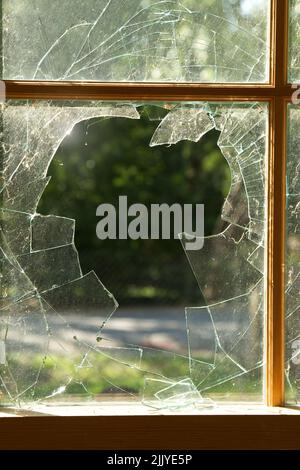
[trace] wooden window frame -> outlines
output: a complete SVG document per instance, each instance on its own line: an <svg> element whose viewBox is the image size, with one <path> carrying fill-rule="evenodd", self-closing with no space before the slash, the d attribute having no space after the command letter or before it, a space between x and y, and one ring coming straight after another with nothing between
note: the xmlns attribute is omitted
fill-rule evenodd
<svg viewBox="0 0 300 470"><path fill-rule="evenodd" d="M211 84L167 83L103 83L87 82L5 81L7 99L101 100L184 101L268 101L269 109L268 217L267 333L266 400L267 409L263 412L245 415L241 407L239 412L232 414L169 415L121 416L71 416L67 417L47 416L17 416L0 418L0 449L164 449L300 449L300 412L284 408L284 320L285 302L284 298L285 280L284 268L285 256L285 197L287 105L291 100L293 89L287 78L288 52L288 28L289 0L271 0L270 52L270 80L268 84Z"/></svg>

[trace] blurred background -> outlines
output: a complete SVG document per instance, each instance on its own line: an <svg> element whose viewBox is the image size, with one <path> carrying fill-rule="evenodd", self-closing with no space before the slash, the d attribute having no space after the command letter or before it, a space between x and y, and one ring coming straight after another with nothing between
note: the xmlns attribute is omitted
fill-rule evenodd
<svg viewBox="0 0 300 470"><path fill-rule="evenodd" d="M185 319L185 307L204 305L204 301L196 279L180 241L175 239L165 240L98 240L95 227L101 218L95 215L98 204L113 203L118 216L119 195L128 196L128 206L134 203L143 203L149 209L152 203L205 204L205 236L221 232L227 224L221 220L222 205L229 191L231 179L230 169L217 144L219 132L212 130L199 142L182 141L175 145L149 146L153 134L168 110L158 106L148 105L140 108L141 120L118 118L94 119L77 123L71 134L67 135L59 147L48 171L51 178L39 204L38 211L44 215L53 214L75 219L75 245L78 251L83 274L94 270L103 284L114 296L120 305L103 330L105 336L111 338L116 346L134 344L187 354L187 337ZM99 318L99 312L86 312L84 316L75 315L66 304L64 313L71 324L76 326L85 336L86 342L93 342L95 322L99 325L104 318ZM210 319L204 314L200 327L210 333ZM232 323L228 322L225 329L232 329Z"/></svg>
<svg viewBox="0 0 300 470"><path fill-rule="evenodd" d="M150 147L150 140L161 119L167 111L155 106L145 106L139 109L141 120L115 118L102 120L94 119L79 123L60 145L48 171L51 180L42 197L37 211L45 215L53 214L76 219L75 245L78 250L83 273L94 270L107 289L114 295L121 308L132 309L193 306L202 304L202 296L186 256L179 240L99 240L96 235L96 226L100 219L96 214L97 205L104 203L113 203L118 215L118 199L121 194L128 196L128 206L135 203L143 203L149 210L152 203L205 204L205 236L222 231L226 227L221 219L221 209L230 187L230 169L217 145L218 131L211 131L198 143L183 141L175 145Z"/></svg>

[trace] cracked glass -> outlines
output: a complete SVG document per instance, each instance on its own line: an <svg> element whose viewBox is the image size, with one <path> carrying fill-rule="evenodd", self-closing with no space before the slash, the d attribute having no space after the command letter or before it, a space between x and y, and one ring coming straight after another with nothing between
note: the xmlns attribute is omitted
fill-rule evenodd
<svg viewBox="0 0 300 470"><path fill-rule="evenodd" d="M300 0L290 0L289 5L289 68L288 72L289 80L292 83L300 81L300 55L299 51L300 39Z"/></svg>
<svg viewBox="0 0 300 470"><path fill-rule="evenodd" d="M268 109L265 103L134 103L10 101L2 106L1 230L0 395L2 403L24 406L48 403L124 400L137 401L156 410L201 409L225 402L263 402L265 298L266 276L265 258L266 212L266 176ZM93 211L92 226L96 240L96 207L101 201L101 191L114 185L121 188L125 180L133 190L137 185L146 201L151 178L158 193L165 185L167 194L181 183L175 169L190 158L191 164L185 174L188 200L193 202L199 183L193 177L193 171L200 178L201 172L211 171L211 185L220 188L227 176L229 184L219 196L221 202L219 220L215 230L204 236L199 250L186 250L186 243L194 236L183 232L174 243L184 262L172 267L167 256L170 240L165 240L159 258L149 240L143 240L148 251L145 255L138 240L124 240L133 246L133 258L112 266L115 239L99 261L95 250L87 258L78 248L76 237L82 227L82 213ZM115 291L110 288L107 273L111 268L113 280L120 272L125 276L133 270L135 278L142 282L149 253L161 263L152 277L158 276L159 282L130 285L130 296L151 299L150 314L141 311L138 302L131 317L122 304L122 289L118 285ZM166 310L160 307L155 315L155 302L167 289L164 279L173 285L169 292L184 292L179 302L175 299ZM66 148L72 146L73 163L86 177L64 179L59 168L71 170L71 154ZM219 154L207 159L210 149L208 135L213 134ZM72 197L81 215L74 219L67 210ZM80 193L96 195L90 208L85 207ZM104 161L96 176L95 153L97 149ZM216 195L207 198L206 219L209 223L211 201ZM219 173L219 158L224 160L229 169ZM136 158L142 169L138 171L131 161L125 158ZM147 145L141 146L140 137L145 131ZM168 165L168 176L162 179L163 165ZM199 153L197 159L189 157L192 148ZM118 134L122 136L122 148L116 144ZM115 174L107 168L110 164L115 165ZM74 194L70 188L70 180L75 184ZM125 140L129 127L132 137Z"/></svg>
<svg viewBox="0 0 300 470"><path fill-rule="evenodd" d="M269 81L269 22L270 0L264 0L95 0L72 0L70 9L70 2L65 0L2 0L3 26L3 79L26 80L104 81L111 82L123 81L142 82L175 82L264 83Z"/></svg>
<svg viewBox="0 0 300 470"><path fill-rule="evenodd" d="M299 373L300 369L300 342L299 313L300 271L299 254L300 240L299 223L300 191L299 168L299 161L300 141L299 137L300 119L299 105L288 105L288 112L287 161L287 194L286 215L287 219L286 236L286 341L286 399L289 404L295 404L299 405L300 397L300 377Z"/></svg>

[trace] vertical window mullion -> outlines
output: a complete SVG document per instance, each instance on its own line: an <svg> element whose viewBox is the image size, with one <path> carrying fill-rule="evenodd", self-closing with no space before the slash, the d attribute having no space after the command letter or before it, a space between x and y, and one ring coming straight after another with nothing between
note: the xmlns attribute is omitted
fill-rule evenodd
<svg viewBox="0 0 300 470"><path fill-rule="evenodd" d="M274 0L272 19L274 23L273 45L274 55L272 75L274 79L275 95L271 102L270 111L270 149L268 183L268 275L267 310L267 356L266 387L267 405L272 406L282 406L284 402L284 324L285 302L284 298L285 282L284 264L285 260L285 178L286 169L285 165L286 155L286 99L280 95L280 90L286 86L287 81L288 31L288 0Z"/></svg>

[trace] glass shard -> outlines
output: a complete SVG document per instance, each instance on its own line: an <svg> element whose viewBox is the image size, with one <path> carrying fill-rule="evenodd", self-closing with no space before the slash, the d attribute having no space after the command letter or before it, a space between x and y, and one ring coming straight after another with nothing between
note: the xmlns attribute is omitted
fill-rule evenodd
<svg viewBox="0 0 300 470"><path fill-rule="evenodd" d="M74 242L75 220L56 216L44 216L37 214L33 219L31 223L31 251L38 251L55 247L69 245Z"/></svg>
<svg viewBox="0 0 300 470"><path fill-rule="evenodd" d="M195 406L200 407L204 402L199 392L196 387L190 379L179 380L178 382L158 379L154 379L147 377L145 379L143 403L154 408L161 409L175 409L186 408L190 406Z"/></svg>

